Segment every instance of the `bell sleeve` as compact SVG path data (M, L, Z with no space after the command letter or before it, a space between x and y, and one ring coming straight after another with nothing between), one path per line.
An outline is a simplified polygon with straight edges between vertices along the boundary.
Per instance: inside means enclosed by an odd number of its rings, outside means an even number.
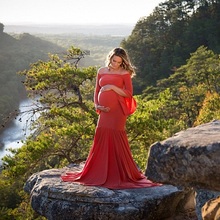
M132 82L130 74L126 74L124 75L123 76L124 86L123 91L126 93L127 97L119 96L119 101L123 111L126 116L128 116L132 114L136 111L137 105L136 101L133 96L133 89Z

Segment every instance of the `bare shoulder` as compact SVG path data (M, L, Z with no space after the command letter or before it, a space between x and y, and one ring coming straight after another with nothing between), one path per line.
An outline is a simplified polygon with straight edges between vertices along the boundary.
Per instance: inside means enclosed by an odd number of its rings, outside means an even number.
M106 67L102 67L98 69L98 74L106 73L108 70L108 68Z

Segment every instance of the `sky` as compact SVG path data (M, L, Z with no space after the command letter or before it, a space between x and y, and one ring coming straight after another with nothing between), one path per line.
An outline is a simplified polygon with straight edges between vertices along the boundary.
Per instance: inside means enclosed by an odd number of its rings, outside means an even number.
M103 0L0 0L0 23L3 23L4 25L11 24L136 24L139 19L144 16L148 16L159 3L164 2L163 0L111 0L107 1Z

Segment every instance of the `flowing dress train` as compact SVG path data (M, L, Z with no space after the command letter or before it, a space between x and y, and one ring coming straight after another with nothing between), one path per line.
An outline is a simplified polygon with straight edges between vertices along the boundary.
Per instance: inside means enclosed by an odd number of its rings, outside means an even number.
M94 95L94 102L100 105L110 107L110 112L99 112L99 117L95 133L93 144L90 151L84 166L82 170L78 172L68 172L62 175L61 177L63 181L80 183L80 184L92 186L100 186L112 189L142 188L147 187L158 186L159 184L151 182L139 170L136 164L133 160L125 128L126 121L127 117L130 113L134 112L136 107L132 94L133 91L130 74L121 74L103 73L97 75L96 88ZM121 96L112 90L102 92L100 91L101 87L108 84L113 84L123 89L123 91L128 95L127 99Z

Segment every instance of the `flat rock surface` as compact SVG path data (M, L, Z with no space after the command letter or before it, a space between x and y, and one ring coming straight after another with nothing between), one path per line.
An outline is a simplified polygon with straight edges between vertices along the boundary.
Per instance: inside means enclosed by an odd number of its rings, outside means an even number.
M101 187L97 187L85 186L74 183L66 182L62 182L60 178L60 174L70 169L68 168L64 168L62 169L56 169L46 170L32 175L26 183L24 190L31 195L31 205L36 212L50 220L61 220L80 219L84 220L95 219L99 219L103 220L107 219L128 220L133 219L137 220L142 219L156 220L169 218L181 212L192 210L195 205L188 201L192 201L192 191L184 191L173 186L168 185L146 188L134 189L112 190ZM76 170L79 168L69 168L72 170Z

